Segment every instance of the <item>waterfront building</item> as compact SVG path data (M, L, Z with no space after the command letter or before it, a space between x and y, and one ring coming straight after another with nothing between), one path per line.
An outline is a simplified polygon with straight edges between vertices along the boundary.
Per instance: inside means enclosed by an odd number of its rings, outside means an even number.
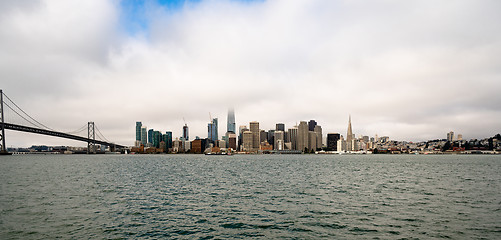
M162 135L163 140L166 144L166 148L169 149L173 147L173 143L172 132L168 131L166 133Z
M213 121L208 124L208 139L215 144L218 139L218 120L217 118L213 118L212 120Z
M162 135L160 131L153 131L152 136L152 145L156 148L160 148L160 143L162 140Z
M269 133L264 130L260 130L260 142L262 142L266 141L268 142L267 140L268 134Z
M142 122L136 122L136 141L142 142L141 141L141 134Z
M260 137L259 122L255 121L251 122L250 123L250 130L252 133L253 138L252 141L252 147L254 150L258 150L260 146Z
M291 144L291 150L298 150L297 145L297 139L298 127L296 126L292 127L294 128L289 128L288 131L287 142L290 142Z
M149 129L148 132L148 143L153 143L153 135L154 129Z
M224 140L219 140L217 141L218 143L218 147L221 148L226 148L226 141Z
M274 130L279 131L285 132L285 124L283 123L277 123L276 125L276 129Z
M236 138L236 134L234 133L230 133L228 136L227 140L228 144L227 143L227 148L229 148L233 150L237 150Z
M243 134L242 149L240 150L247 151L253 151L253 132L251 131L244 131Z
M463 139L463 138L462 134L458 134L457 136L457 140L460 141L464 140Z
M342 136L341 136L339 140L337 142L337 151L339 152L343 152L347 151L347 146L346 142Z
M323 142L322 137L323 139L322 133L322 129L320 125L317 125L314 127L314 131L316 135L316 149L321 149L323 145Z
M238 147L242 148L243 144L243 132L248 131L250 130L245 125L241 125L240 127L239 125L239 130L238 143Z
M230 108L228 112L227 123L227 132L229 132L236 133L236 129L235 116L234 109L232 108Z
M308 125L305 121L301 121L298 127L297 140L297 150L304 151L308 149L309 143L308 141L309 137Z
M338 151L337 146L338 145L337 143L340 138L340 134L338 133L330 133L328 134L327 135L327 149L330 151Z
M189 139L189 129L186 123L183 127L183 132L182 136L187 142Z
M271 129L272 130L269 130L267 135L265 139L266 139L268 143L273 146L275 141L274 140L274 136L275 130ZM262 141L264 141L263 139Z
M351 114L349 117L348 129L347 130L346 142L347 146L346 147L348 151L352 151L353 149L353 135L351 121Z
M147 144L147 128L148 127L145 126L141 127L141 142L143 146L146 146Z
M447 133L447 141L452 142L454 139L454 132L453 131L449 131L451 132Z
M318 123L314 120L310 120L308 123L308 131L314 131L314 129L317 124Z
M278 130L274 132L274 150L284 150L284 132Z
M315 151L317 147L317 134L313 131L308 131L308 151L311 152L312 150Z

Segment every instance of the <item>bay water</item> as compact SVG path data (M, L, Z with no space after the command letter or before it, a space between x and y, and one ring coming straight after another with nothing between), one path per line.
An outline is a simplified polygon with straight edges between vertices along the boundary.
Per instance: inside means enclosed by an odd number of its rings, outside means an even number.
M442 238L463 239L501 239L501 155L485 155L245 155L223 156L187 155L15 155L0 157L0 239L227 239L438 239Z

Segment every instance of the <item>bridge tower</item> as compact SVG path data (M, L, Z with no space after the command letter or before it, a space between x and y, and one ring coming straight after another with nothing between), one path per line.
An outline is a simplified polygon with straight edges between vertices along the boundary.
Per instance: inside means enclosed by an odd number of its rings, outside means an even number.
M0 126L1 130L1 134L0 137L2 142L0 150L0 155L8 154L7 153L5 141L5 134L4 119L3 96L3 92L0 88L0 109L1 115L0 113L1 121Z
M96 153L95 144L95 127L94 122L88 122L88 143L87 154L94 154Z

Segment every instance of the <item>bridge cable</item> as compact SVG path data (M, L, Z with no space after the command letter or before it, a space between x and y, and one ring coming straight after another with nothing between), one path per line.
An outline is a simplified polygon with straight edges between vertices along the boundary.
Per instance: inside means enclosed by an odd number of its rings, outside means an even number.
M99 137L99 134L104 138L104 140L111 143L111 141L110 141L105 137L104 136L100 131L98 127L97 126L96 124L95 126L98 132L99 133L98 135Z
M15 113L26 121L34 126L39 127L38 125L25 118L25 117L20 114L15 110L8 104L5 101L4 104Z
M45 127L45 128L50 130L55 131L54 129L50 128L39 122L32 117L23 110L13 101L4 93L3 94L4 96L22 112L31 119L37 123L41 126ZM10 107L8 108L10 108L20 116L22 116ZM27 120L29 122L33 124L34 125L33 123ZM24 117L22 118L26 120Z

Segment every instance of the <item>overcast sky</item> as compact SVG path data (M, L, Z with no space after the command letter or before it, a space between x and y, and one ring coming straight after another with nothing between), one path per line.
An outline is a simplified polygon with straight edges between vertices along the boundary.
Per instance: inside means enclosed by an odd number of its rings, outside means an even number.
M387 135L392 139L415 141L442 138L450 131L463 134L464 138L485 138L501 132L501 0L476 0L412 1L390 0L368 1L301 0L253 1L148 1L142 4L135 1L41 1L0 1L0 88L25 111L40 122L56 130L73 131L93 120L107 138L121 144L133 145L135 138L135 121L142 121L145 126L180 136L184 117L190 129L190 137L206 137L209 114L220 119L219 133L226 132L227 107L234 107L237 125L248 125L249 121L259 121L262 129L273 129L276 122L284 122L288 128L303 120L315 119L323 128L324 133L337 132L346 135L348 116L352 116L353 132L357 135ZM81 146L85 143L32 134L6 131L7 145L20 147L36 144ZM7 109L5 117L7 121L23 123Z

